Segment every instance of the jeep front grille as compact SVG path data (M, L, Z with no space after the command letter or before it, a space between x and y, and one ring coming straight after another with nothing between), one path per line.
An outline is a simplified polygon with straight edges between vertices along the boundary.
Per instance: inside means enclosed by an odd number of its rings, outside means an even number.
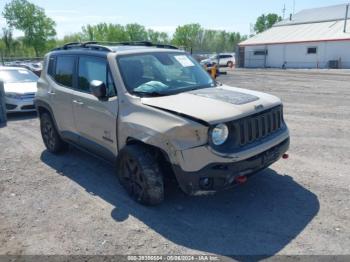
M244 118L236 121L232 122L232 124L235 134L236 145L243 146L254 142L258 140L266 137L276 132L282 128L283 124L283 113L282 106L278 106L269 110L253 115Z

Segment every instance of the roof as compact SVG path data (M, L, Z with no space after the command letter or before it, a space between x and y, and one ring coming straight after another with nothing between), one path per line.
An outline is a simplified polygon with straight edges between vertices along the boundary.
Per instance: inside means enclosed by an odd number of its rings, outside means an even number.
M347 20L347 26L345 34L344 32L344 28L346 5L337 5L328 7L304 10L296 14L292 20L293 21L282 21L271 28L239 44L241 46L255 45L278 44L292 43L309 42L332 41L350 40L350 19ZM350 16L350 9L349 11L349 18Z
M310 23L330 21L343 20L345 19L346 8L347 4L340 4L342 5L337 5L317 8L311 9L306 9L299 12L292 16L292 20L289 19L289 18L278 23L274 26L279 26L295 24L306 23Z

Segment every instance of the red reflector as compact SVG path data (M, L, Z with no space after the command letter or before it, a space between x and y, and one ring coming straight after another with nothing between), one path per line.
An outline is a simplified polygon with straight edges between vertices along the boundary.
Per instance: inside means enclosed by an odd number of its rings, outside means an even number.
M236 182L239 184L243 184L247 182L247 177L245 176L239 176L235 178Z
M282 158L284 159L288 159L289 157L289 155L287 154L283 154Z

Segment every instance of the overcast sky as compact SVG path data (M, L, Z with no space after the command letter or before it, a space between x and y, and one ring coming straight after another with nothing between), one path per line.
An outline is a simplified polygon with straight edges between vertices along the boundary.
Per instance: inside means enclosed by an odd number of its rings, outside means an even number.
M96 1L78 0L31 0L31 2L45 9L47 15L56 21L57 25L56 29L59 37L72 33L80 31L82 26L88 24L96 24L100 22L117 23L124 24L136 22L153 29L163 31L172 34L177 26L188 23L200 23L203 27L211 29L220 29L228 31L237 31L243 34L249 34L250 30L250 24L255 22L257 17L263 13L273 12L282 15L282 10L285 4L286 10L286 16L293 11L293 0L216 0L121 0L100 0ZM346 3L350 1L340 0L295 0L295 10L296 12L306 8L312 8ZM10 0L0 0L0 12L2 12L4 6ZM5 26L5 22L2 16L0 18L0 28ZM20 34L16 31L16 35Z

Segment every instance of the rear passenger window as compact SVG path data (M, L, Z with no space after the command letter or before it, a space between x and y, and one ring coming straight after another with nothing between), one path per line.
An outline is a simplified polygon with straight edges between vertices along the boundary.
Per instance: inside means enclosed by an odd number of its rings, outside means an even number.
M55 71L54 65L55 67L55 57L50 57L48 63L48 75L49 75L54 78L55 73L54 69Z
M56 82L64 86L69 87L73 87L73 76L75 61L75 57L71 56L58 56L56 59L56 68L54 78Z
M78 89L85 92L90 92L90 82L93 80L98 80L104 82L106 86L107 90L107 96L112 97L116 95L115 88L111 77L107 68L107 62L104 58L91 57L87 57L81 56L79 62L78 85Z

